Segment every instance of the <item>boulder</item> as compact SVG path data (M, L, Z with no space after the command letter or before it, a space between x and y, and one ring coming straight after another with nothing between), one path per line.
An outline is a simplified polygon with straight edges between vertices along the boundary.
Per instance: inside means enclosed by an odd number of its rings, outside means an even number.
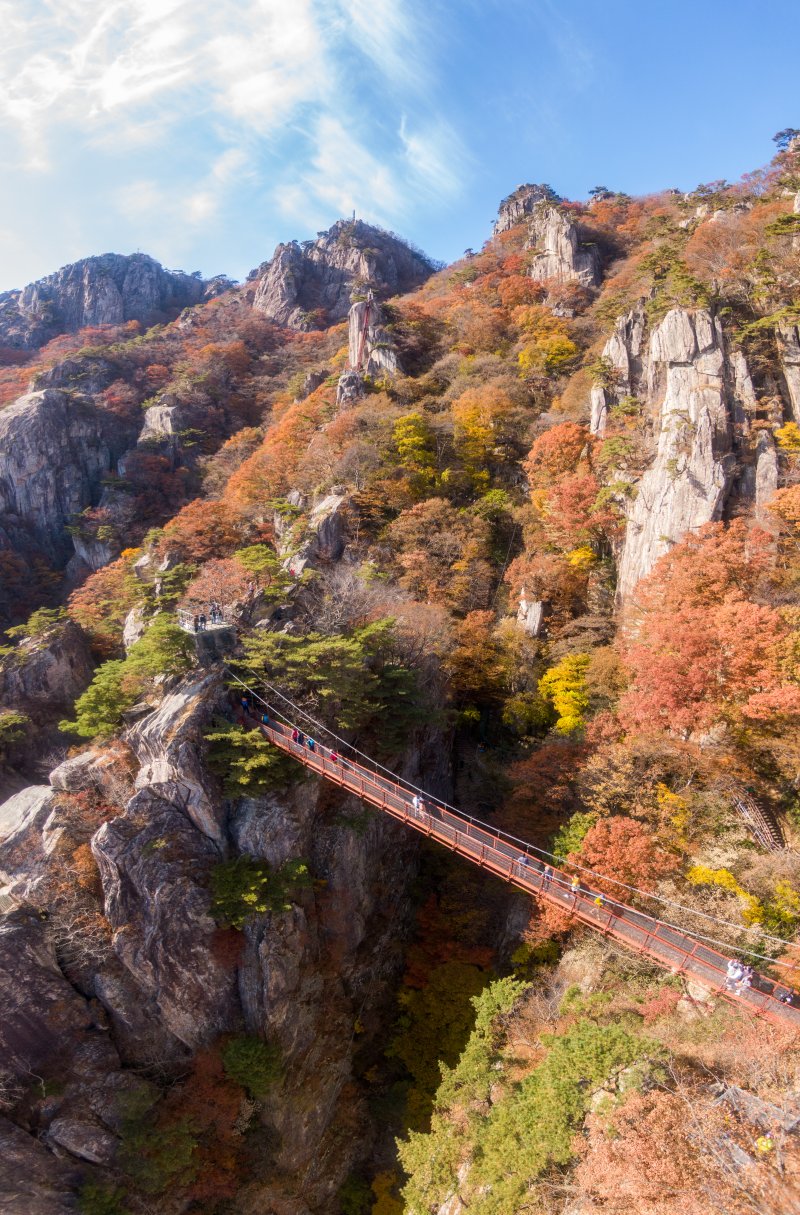
M65 1116L56 1118L51 1123L47 1132L47 1140L63 1148L72 1155L93 1164L103 1165L111 1163L116 1151L119 1140L107 1130L95 1123L78 1118Z
M66 792L76 792L102 785L105 772L114 765L114 758L108 754L94 749L90 749L65 760L50 772L48 780L53 789Z

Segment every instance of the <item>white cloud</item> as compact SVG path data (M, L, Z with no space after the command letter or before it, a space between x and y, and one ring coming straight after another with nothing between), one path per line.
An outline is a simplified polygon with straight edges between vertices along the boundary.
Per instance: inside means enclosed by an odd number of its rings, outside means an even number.
M129 224L160 222L167 242L187 226L196 230L217 221L239 186L270 181L269 199L296 222L308 215L318 225L350 210L391 225L419 203L428 206L456 194L465 163L457 138L444 124L430 118L435 109L432 93L430 29L419 0L32 0L28 11L15 0L0 0L0 81L0 133L5 167L20 173L49 173L55 192L64 173L84 176L88 211L100 199L94 182L101 176L109 183L104 197ZM2 222L13 221L13 199L0 200Z

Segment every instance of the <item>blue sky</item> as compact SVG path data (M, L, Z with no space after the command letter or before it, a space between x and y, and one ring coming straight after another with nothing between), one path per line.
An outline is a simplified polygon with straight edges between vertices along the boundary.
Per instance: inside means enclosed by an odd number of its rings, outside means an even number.
M304 239L351 211L410 237L435 257L450 260L487 238L499 199L522 181L546 181L567 197L582 197L597 183L636 194L723 177L733 180L770 159L775 130L800 124L797 0L692 0L217 0L0 0L0 166L0 290L15 287L90 253L147 251L171 267L243 277L282 240Z

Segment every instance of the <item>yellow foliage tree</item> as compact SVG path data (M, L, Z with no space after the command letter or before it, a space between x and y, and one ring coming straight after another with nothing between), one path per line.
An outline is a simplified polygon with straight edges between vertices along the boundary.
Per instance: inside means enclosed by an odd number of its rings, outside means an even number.
M557 720L554 727L556 733L566 735L577 733L585 727L585 713L589 704L586 675L591 656L587 654L569 654L557 664L547 670L538 682L538 689L541 696L551 702L557 715Z

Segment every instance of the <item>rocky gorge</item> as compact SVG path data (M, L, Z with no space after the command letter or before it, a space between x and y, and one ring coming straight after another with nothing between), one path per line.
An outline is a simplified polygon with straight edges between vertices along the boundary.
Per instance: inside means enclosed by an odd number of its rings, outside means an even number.
M257 730L259 714L289 713L324 746L373 755L390 770L596 881L603 892L707 934L793 985L800 904L797 852L797 348L797 150L788 149L756 194L744 185L634 199L599 189L588 203L561 200L549 186L524 185L502 202L492 238L453 266L441 268L397 237L353 217L304 242L282 243L242 286L167 272L146 256L91 258L0 300L1 346L12 350L0 423L0 776L0 1207L11 1215L273 1215L512 1215L524 1208L597 1215L618 1190L636 1215L658 1215L635 1162L673 1144L682 1161L664 1215L697 1209L698 1196L738 1215L754 1193L764 1215L794 1208L796 1047L709 988L630 956L426 840L280 755ZM773 828L767 843L752 828L741 789ZM700 1109L709 1143L679 1115Z

